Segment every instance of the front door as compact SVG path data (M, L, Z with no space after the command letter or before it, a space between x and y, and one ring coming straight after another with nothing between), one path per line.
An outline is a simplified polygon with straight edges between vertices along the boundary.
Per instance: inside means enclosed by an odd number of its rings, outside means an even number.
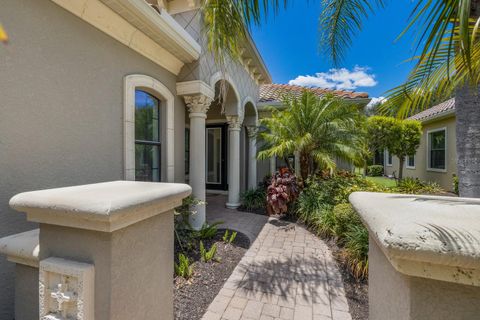
M206 185L207 189L223 190L227 190L227 181L226 177L227 173L227 163L226 158L227 152L226 125L207 125L206 130Z

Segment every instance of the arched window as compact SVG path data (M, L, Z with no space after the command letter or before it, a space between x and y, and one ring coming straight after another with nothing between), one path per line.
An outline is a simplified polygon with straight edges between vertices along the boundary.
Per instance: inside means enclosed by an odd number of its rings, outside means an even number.
M148 92L136 89L135 92L135 180L140 181L161 181L161 123L160 100Z

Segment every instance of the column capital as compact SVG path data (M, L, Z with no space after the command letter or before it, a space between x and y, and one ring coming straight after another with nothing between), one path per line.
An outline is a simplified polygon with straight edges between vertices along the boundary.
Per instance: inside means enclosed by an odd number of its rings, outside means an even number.
M240 130L242 125L241 120L238 116L234 115L235 116L226 116L227 121L229 125L229 130Z
M191 114L193 113L202 114L206 114L213 100L213 99L208 96L201 94L197 94L199 95L193 95L185 96L183 97L188 109Z
M247 133L249 138L255 138L257 134L258 130L259 129L255 126L247 126L246 129L247 129Z

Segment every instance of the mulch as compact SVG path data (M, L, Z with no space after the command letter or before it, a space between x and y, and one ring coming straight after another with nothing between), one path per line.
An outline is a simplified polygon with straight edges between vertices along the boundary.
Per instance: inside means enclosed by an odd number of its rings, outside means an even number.
M217 243L217 252L216 257L221 260L218 262L202 262L197 249L186 254L195 261L194 266L194 276L189 280L179 277L175 277L174 282L174 314L175 320L194 320L201 319L210 304L214 299L237 265L250 245L248 237L238 232L234 244L225 244L221 238L226 230L219 230L216 236L212 239L203 241L206 248L209 249L213 244ZM180 250L176 247L176 251ZM175 252L176 257L178 252Z

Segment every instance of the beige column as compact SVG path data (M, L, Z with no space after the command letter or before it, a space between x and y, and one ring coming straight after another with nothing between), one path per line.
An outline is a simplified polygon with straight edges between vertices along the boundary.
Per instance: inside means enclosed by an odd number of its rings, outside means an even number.
M233 209L240 207L240 138L241 124L240 120L238 116L227 116L227 121L229 125L228 129L229 135L229 148L228 171L228 201L225 207Z
M249 140L248 143L249 150L248 177L248 189L256 189L257 185L257 150L256 141L257 127L253 126L248 126L247 131Z
M205 137L206 121L206 114L213 99L205 95L200 94L191 96L183 96L189 111L190 125L190 153L189 182L192 189L192 195L197 199L205 203L206 197L206 174L205 170L206 162ZM190 216L190 224L194 229L199 230L206 221L206 215L205 204L198 204L195 209L196 213Z
M294 166L295 174L297 177L300 176L300 152L297 151L294 153L295 157L294 162Z
M276 157L271 157L270 160L270 174L273 176L276 172Z

